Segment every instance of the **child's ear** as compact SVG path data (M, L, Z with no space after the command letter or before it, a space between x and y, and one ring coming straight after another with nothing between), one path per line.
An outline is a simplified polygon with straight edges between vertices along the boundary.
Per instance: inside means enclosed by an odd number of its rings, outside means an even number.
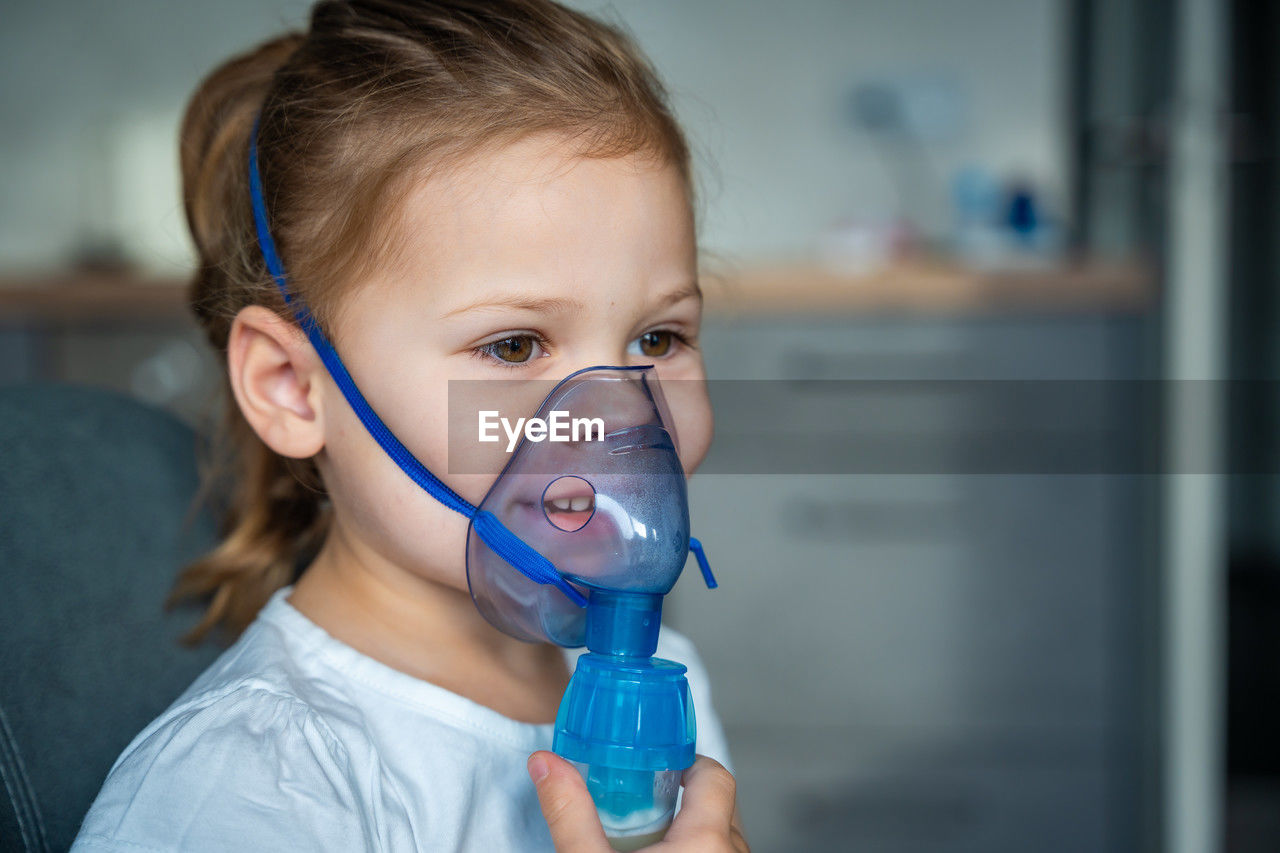
M266 445L283 457L310 458L324 447L321 373L325 368L301 330L266 307L254 305L243 308L235 318L229 335L227 355L230 382L236 401L249 424Z

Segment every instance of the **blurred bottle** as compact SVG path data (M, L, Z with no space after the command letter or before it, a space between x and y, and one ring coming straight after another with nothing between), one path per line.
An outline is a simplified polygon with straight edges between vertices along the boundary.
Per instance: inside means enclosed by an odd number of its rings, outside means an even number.
M1046 265L1057 262L1061 250L1060 230L1046 211L1042 196L1031 179L1015 178L1004 184L990 170L977 166L968 166L958 171L952 181L952 201L955 220L953 251L967 264L984 268Z

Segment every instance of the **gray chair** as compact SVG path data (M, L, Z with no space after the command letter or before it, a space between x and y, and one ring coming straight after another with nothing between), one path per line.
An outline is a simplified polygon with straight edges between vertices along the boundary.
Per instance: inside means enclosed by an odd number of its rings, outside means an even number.
M41 385L0 388L0 783L0 850L66 850L115 758L131 739L176 697L217 654L218 648L186 649L176 640L197 616L193 610L165 613L162 603L179 567L211 545L214 529L207 515L191 515L197 484L194 432L166 414L105 390Z

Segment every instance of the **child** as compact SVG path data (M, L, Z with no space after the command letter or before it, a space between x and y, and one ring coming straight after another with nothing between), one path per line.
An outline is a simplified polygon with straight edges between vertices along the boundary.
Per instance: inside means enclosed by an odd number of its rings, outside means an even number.
M651 69L618 31L546 0L327 0L314 6L309 33L284 36L223 65L204 82L186 111L181 140L186 212L200 257L192 304L213 345L227 354L229 432L238 476L226 540L183 573L174 594L211 600L194 638L219 628L240 636L236 643L123 752L82 825L76 849L577 850L609 849L578 772L546 750L573 659L558 647L513 640L484 621L468 594L464 560L468 522L406 477L361 422L294 316L305 304L370 404L411 453L466 501L478 504L495 477L448 474L448 379L559 378L588 365L653 364L662 380L690 380L669 397L686 473L698 467L712 436L698 339L701 312L688 150ZM717 762L702 757L684 776L684 805L662 846L674 850L743 849L730 774ZM688 641L664 629L657 655L686 663L698 713L698 751L726 761L725 746L700 664ZM264 259L251 206L251 147L267 221L295 305L285 305Z

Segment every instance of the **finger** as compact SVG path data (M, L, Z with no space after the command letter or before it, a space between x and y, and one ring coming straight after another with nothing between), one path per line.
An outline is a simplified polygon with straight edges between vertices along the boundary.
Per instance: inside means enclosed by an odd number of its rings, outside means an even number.
M698 756L693 766L684 772L682 783L685 788L681 809L672 824L666 839L676 841L710 837L728 838L734 825L736 808L736 781L730 772L716 761L705 756Z
M731 828L730 839L734 849L743 853L749 853L750 848L745 836L739 809L735 806L731 822Z
M541 809L549 827L554 845L558 853L603 853L610 850L590 795L580 774L572 765L550 752L539 751L530 756L528 770L536 788Z

